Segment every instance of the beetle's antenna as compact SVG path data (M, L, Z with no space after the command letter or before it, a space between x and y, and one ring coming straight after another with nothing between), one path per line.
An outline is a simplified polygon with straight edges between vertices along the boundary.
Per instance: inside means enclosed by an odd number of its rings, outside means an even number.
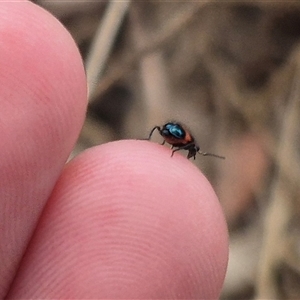
M154 134L152 133L156 130L158 130L160 132L161 131L160 126L155 126L151 131L148 138L146 139L149 140L150 140L152 135Z
M226 159L225 158L224 156L220 156L212 153L205 152L197 151L198 153L204 156L211 156L222 159Z

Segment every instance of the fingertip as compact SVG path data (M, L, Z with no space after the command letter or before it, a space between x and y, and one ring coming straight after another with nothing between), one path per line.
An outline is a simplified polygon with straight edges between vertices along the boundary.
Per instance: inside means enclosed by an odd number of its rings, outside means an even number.
M179 154L170 157L170 150L157 144L144 141L120 141L106 144L87 150L69 163L58 182L46 209L36 234L29 248L21 269L21 273L14 285L14 294L29 297L40 297L46 294L51 297L126 298L197 298L214 299L218 298L223 281L227 263L228 248L226 224L217 198L209 183L193 164ZM57 247L55 256L49 250L54 242ZM51 261L51 271L46 267ZM72 278L67 276L72 271Z

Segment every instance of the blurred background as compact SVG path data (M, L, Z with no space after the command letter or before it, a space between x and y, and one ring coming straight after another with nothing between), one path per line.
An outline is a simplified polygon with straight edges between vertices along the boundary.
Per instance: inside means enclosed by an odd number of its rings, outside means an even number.
M282 2L241 1L237 2L205 1L166 2L161 1L34 1L55 15L68 29L77 43L85 63L89 90L89 105L85 124L73 155L77 154L86 148L113 140L146 138L153 127L174 120L181 122L191 130L203 151L211 152L226 156L225 161L214 158L198 156L194 163L202 170L214 187L224 209L230 232L230 255L228 271L221 299L300 299L300 217L299 184L300 172L299 163L300 137L299 133L300 107L300 47L300 1ZM155 134L154 141L161 141L160 136Z

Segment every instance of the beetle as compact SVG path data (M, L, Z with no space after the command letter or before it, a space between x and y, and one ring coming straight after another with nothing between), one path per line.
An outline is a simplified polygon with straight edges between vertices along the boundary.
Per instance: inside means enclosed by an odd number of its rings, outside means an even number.
M172 157L176 151L183 150L188 150L187 158L189 159L193 157L195 161L197 152L198 153L204 156L211 156L223 159L225 159L225 157L217 155L212 153L204 152L200 151L200 149L191 133L188 131L186 127L181 124L177 122L169 122L161 126L155 126L151 131L147 140L150 140L155 130L157 130L164 139L162 145L166 142L171 145L171 149L173 149L171 156Z

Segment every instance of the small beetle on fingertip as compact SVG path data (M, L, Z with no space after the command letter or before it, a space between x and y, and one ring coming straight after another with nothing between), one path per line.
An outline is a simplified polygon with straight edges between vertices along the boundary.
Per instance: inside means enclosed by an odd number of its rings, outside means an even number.
M147 140L151 140L150 139L156 129L164 139L162 146L166 142L172 146L171 149L176 148L176 149L172 151L171 158L176 151L183 150L188 150L187 158L189 159L193 157L195 161L197 152L198 153L204 156L211 156L216 157L221 159L225 159L225 157L217 155L212 153L204 152L200 151L200 147L196 143L194 138L192 135L184 126L177 122L169 122L162 126L155 126L151 131Z

